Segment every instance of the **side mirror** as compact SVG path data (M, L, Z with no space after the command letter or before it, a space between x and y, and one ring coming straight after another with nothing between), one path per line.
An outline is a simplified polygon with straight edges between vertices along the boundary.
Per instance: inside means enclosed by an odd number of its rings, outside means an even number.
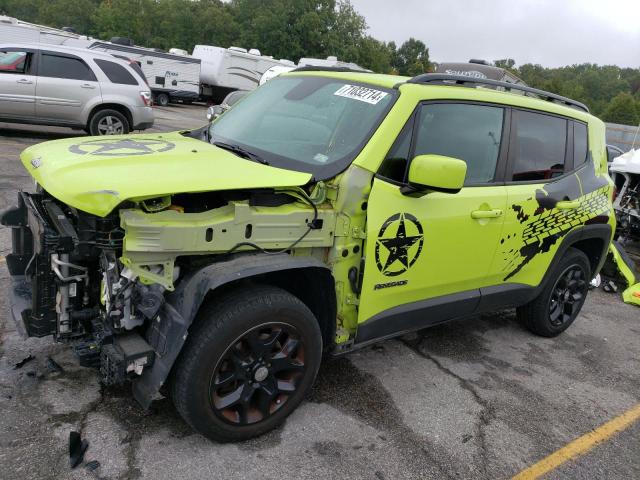
M430 190L448 193L457 193L463 187L466 175L467 164L464 161L450 157L435 155L418 155L411 161L408 176L409 188L412 192Z
M207 120L212 121L216 119L218 117L223 113L225 109L220 105L215 105L217 106L212 106L207 109L207 113L206 114Z

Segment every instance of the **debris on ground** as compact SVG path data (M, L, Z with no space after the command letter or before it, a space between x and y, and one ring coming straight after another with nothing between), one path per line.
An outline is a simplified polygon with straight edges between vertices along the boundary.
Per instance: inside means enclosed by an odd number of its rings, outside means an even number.
M72 469L78 466L82 461L85 453L88 447L88 443L86 440L82 440L80 433L75 431L71 431L69 435L69 454L70 466Z
M19 369L29 362L35 359L35 358L33 355L29 354L29 355L18 362L14 365L14 369Z
M90 472L92 472L96 470L100 467L100 463L96 460L93 460L86 463L85 468Z
M603 286L603 290L608 293L616 293L618 289L617 285L612 281L607 281Z
M52 372L58 373L62 373L64 370L51 356L47 356L47 368Z

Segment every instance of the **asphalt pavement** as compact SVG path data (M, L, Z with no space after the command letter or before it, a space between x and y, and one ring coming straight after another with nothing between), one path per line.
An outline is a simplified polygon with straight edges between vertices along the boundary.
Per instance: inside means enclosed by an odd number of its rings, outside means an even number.
M50 338L22 340L7 312L8 271L0 258L0 477L7 480L42 479L327 479L507 479L579 437L630 409L640 401L640 309L624 304L618 295L592 290L580 316L569 330L555 340L532 336L515 319L514 311L504 311L428 329L396 340L391 340L324 363L309 399L280 428L257 439L239 444L216 444L195 433L181 420L168 398L154 403L150 412L143 412L125 388L101 388L95 372L79 366L67 346L52 343ZM579 457L565 463L543 477L550 479L640 479L640 424L635 424ZM19 151L34 143L85 133L67 129L0 124L0 211L14 202L17 189L33 189L33 183L18 161ZM180 105L156 109L156 132L196 127L205 123L205 107ZM71 430L80 430L89 445L84 461L98 460L98 469L90 472L84 464L72 471L69 467L67 438ZM11 251L9 230L0 228L0 257Z

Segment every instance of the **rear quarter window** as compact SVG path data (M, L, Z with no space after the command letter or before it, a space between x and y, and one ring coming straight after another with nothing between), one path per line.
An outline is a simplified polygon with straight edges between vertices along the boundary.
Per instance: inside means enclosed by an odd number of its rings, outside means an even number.
M579 166L583 164L587 159L588 147L588 140L587 127L585 124L574 122L574 168Z
M510 147L510 161L513 167L512 181L545 181L562 175L565 170L565 160L567 140L567 120L550 115L518 110L514 112L516 119L515 145Z
M138 82L130 72L123 66L111 61L100 59L94 59L94 61L112 83L128 85L138 85Z

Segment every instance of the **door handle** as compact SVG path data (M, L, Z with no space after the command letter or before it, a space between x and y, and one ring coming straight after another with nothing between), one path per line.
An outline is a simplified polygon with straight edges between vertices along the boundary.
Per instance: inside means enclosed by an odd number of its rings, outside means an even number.
M82 83L81 88L90 89L95 89L95 86L90 84L83 84Z
M26 79L22 78L24 79L18 79L16 82L20 84L33 84L33 81Z
M497 218L503 215L503 210L499 209L493 209L489 210L478 210L470 212L473 219L488 219Z
M579 207L580 206L580 202L576 200L572 201L561 201L556 204L557 209L566 210L575 209Z

